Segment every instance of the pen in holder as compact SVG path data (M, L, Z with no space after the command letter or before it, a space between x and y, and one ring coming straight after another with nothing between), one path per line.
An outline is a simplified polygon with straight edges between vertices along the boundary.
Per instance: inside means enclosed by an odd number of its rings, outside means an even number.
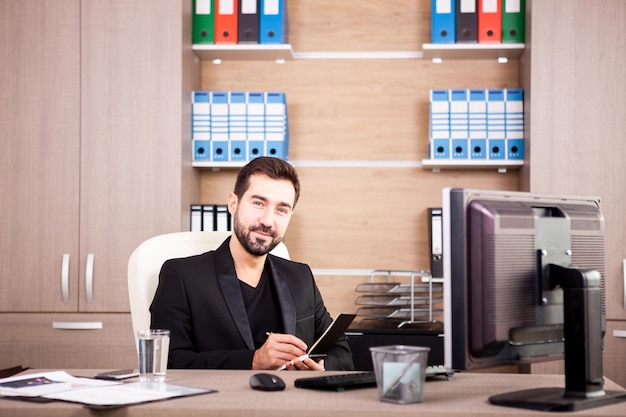
M426 347L399 345L370 347L379 394L380 401L405 404L423 402L423 387L425 379L425 372L430 348Z

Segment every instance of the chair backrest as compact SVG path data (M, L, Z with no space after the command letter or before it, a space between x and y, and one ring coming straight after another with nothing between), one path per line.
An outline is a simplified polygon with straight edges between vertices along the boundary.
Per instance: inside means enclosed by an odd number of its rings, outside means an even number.
M134 335L136 335L138 330L150 328L150 315L149 308L157 288L160 270L163 263L168 259L185 257L203 253L217 248L232 232L226 232L201 231L203 232L179 232L155 236L143 242L134 250L129 259L128 268L128 288L132 323ZM281 242L271 253L289 260L289 254L285 245Z

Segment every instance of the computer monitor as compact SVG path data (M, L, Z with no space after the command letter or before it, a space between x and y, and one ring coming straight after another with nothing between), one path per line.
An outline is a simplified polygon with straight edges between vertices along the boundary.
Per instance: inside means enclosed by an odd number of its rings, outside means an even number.
M482 369L506 365L516 365L565 358L565 387L528 390L491 396L489 400L495 404L533 409L558 411L586 409L626 400L626 392L611 392L603 390L602 345L605 326L603 286L604 274L604 222L598 198L539 194L535 193L450 188L443 190L442 207L444 247L444 354L446 367L456 370Z

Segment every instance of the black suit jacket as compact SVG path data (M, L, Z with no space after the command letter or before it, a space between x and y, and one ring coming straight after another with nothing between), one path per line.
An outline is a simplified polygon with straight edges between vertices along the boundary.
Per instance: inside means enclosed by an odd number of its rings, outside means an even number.
M151 316L151 328L169 329L171 338L168 368L251 369L254 350L253 339L232 257L228 246L230 237L216 250L195 256L168 260L164 263L160 272L158 288L150 308ZM325 307L311 271L307 265L280 258L270 254L268 258L268 264L279 300L285 332L297 336L310 347L333 321ZM325 368L329 370L354 370L354 363L347 339L344 335L325 358Z

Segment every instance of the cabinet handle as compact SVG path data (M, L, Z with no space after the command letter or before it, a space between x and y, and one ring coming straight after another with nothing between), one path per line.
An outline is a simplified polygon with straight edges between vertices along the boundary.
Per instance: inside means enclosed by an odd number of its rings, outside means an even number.
M65 304L69 304L69 270L70 254L64 254L62 260L61 281L62 297Z
M626 330L613 330L613 336L615 337L626 338Z
M55 329L72 330L95 330L103 328L103 322L53 322L51 326Z
M95 254L91 253L87 255L85 282L86 299L88 304L93 303L93 275L94 259L94 255Z

